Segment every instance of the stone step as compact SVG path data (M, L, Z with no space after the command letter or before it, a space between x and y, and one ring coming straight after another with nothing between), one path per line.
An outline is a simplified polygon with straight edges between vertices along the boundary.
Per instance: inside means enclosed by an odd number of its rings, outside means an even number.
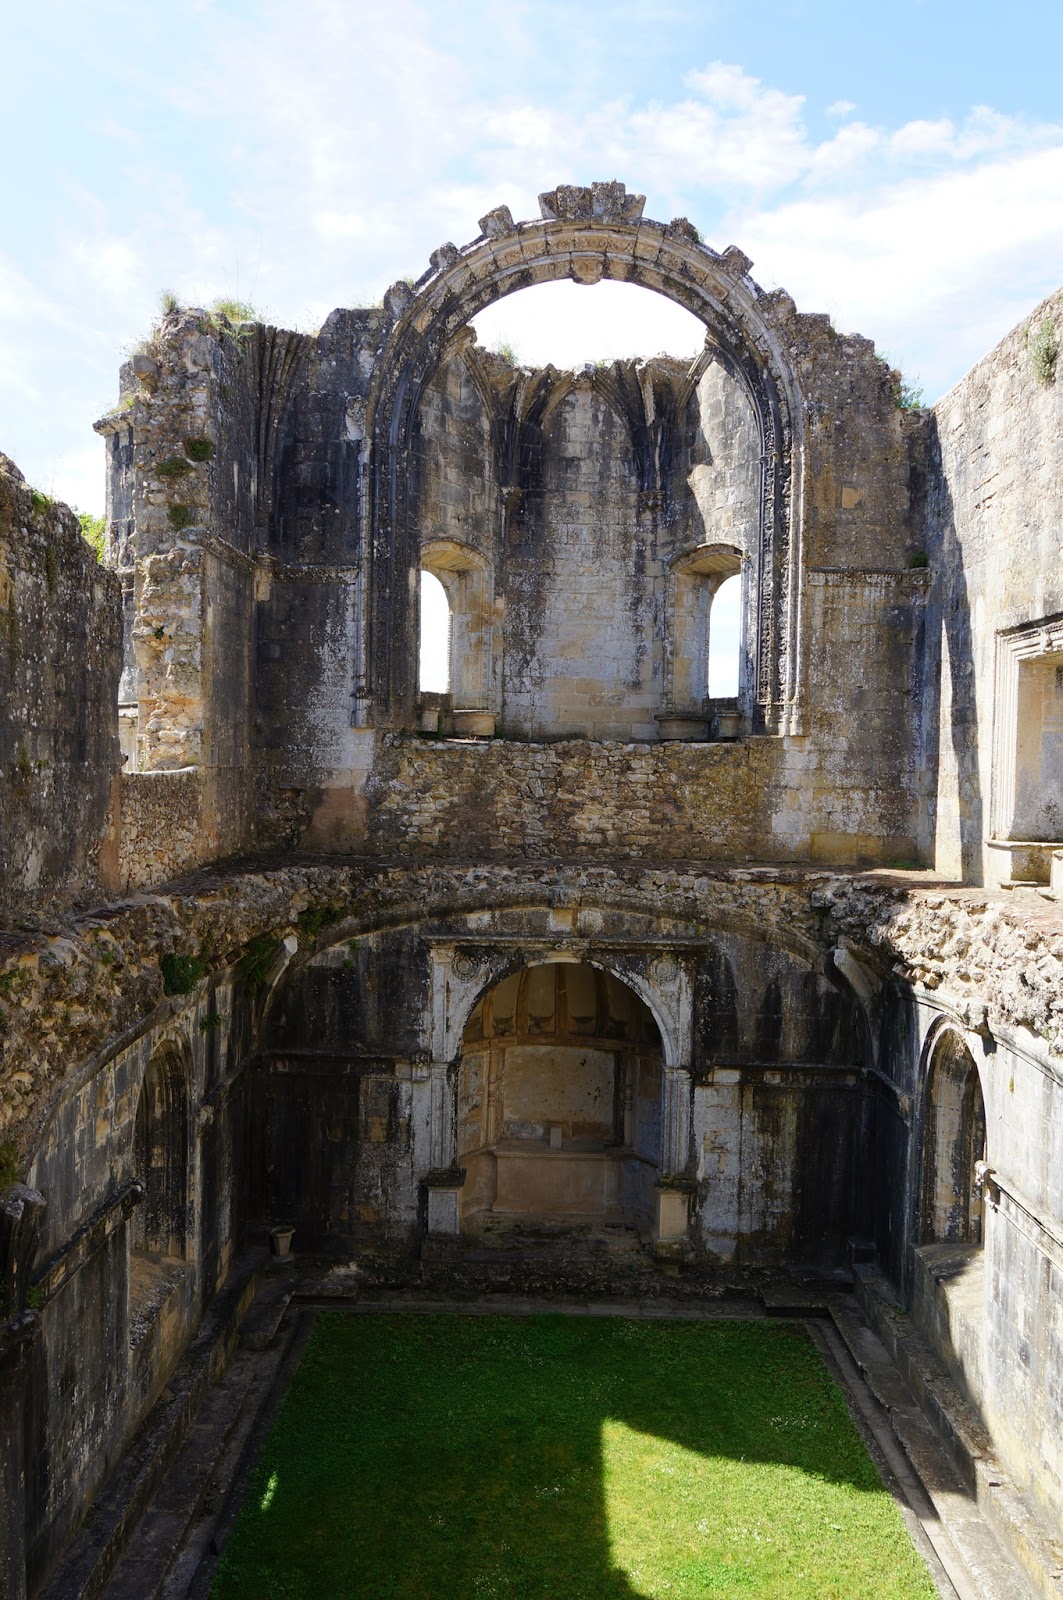
M291 1295L291 1275L276 1281L267 1277L240 1327L240 1347L224 1372L205 1394L170 1465L161 1480L103 1594L101 1600L153 1600L185 1594L204 1552L192 1534L197 1526L212 1527L229 1496L240 1457L260 1411L263 1389L284 1357L288 1341L277 1338Z
M256 1292L265 1258L262 1251L252 1249L236 1264L229 1283L205 1316L200 1328L165 1390L152 1408L116 1470L104 1486L88 1518L76 1534L59 1565L40 1596L40 1600L99 1600L170 1466L212 1385L228 1364L237 1345L239 1326Z
M272 1344L277 1335L290 1302L296 1280L293 1265L286 1272L271 1272L265 1279L240 1328L241 1345L251 1349L264 1350Z
M843 1367L847 1360L863 1383L850 1386L850 1392L861 1404L861 1387L871 1403L863 1402L864 1417L900 1484L959 1600L1034 1600L1035 1591L1013 1557L1003 1548L969 1487L965 1484L930 1419L901 1376L886 1347L849 1302L838 1298L831 1307L834 1353Z

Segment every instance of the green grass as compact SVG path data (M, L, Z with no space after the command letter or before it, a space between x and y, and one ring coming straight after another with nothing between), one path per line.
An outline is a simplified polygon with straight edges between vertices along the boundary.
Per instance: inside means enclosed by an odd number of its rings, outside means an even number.
M937 1593L808 1335L797 1325L763 1322L635 1322L616 1318L384 1316L322 1314L263 1450L212 1589L213 1600L369 1600L421 1600L437 1596L463 1600L618 1600L625 1596L754 1600L930 1600Z

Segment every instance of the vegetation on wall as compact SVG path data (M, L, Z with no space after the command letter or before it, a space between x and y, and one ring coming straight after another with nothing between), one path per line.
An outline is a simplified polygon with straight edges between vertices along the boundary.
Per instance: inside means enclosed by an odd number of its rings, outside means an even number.
M237 970L244 979L248 992L253 993L263 986L280 950L281 941L273 935L263 934L254 937L249 941L239 962Z
M75 506L74 511L78 519L83 537L93 550L98 560L102 562L106 550L107 522L104 516L95 516L91 513L78 511Z
M191 993L207 972L207 962L201 955L183 954L168 952L162 956L159 963L163 978L164 994L170 996Z
M1024 336L1031 367L1037 382L1046 387L1053 381L1059 350L1059 340L1052 318L1046 314L1035 327L1028 328Z
M0 1142L0 1195L19 1180L18 1150L16 1143L11 1139Z

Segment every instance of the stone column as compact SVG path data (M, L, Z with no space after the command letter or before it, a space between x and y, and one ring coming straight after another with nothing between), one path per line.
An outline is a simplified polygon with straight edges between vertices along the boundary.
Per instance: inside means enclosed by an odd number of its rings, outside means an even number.
M686 1066L673 1067L665 1066L663 1071L662 1138L662 1172L668 1176L681 1176L687 1173L690 1163L691 1072Z
M697 1186L689 1175L690 1147L691 1075L688 1067L665 1067L663 1074L662 1141L662 1171L656 1186L656 1228L655 1253L662 1259L672 1259L685 1253L689 1243L690 1203Z

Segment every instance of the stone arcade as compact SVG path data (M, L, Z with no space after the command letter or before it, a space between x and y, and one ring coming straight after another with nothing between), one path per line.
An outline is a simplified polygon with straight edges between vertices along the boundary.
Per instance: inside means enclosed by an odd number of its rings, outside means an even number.
M688 222L643 219L641 198L612 183L544 193L537 222L492 211L468 246L442 245L417 283L393 285L380 309L335 311L315 336L175 310L122 372L120 404L97 425L107 445L109 562L98 568L66 509L46 502L0 457L0 791L3 797L0 1126L0 1592L39 1594L219 1295L238 1295L265 1227L287 1218L300 1251L444 1275L561 1239L577 1272L581 1240L651 1272L854 1274L858 1302L913 1382L926 1345L987 1431L963 1461L972 1489L1041 1594L1058 1594L1063 1510L1063 384L1034 370L1024 339L1031 325L1063 320L1058 298L1043 306L931 411L909 411L873 345L757 286L742 251L709 249ZM534 372L478 349L469 319L499 297L549 280L610 278L670 295L705 323L701 355ZM417 677L420 573L443 582L451 614L449 692L421 693ZM708 697L707 654L716 591L735 575L743 593L738 695Z

